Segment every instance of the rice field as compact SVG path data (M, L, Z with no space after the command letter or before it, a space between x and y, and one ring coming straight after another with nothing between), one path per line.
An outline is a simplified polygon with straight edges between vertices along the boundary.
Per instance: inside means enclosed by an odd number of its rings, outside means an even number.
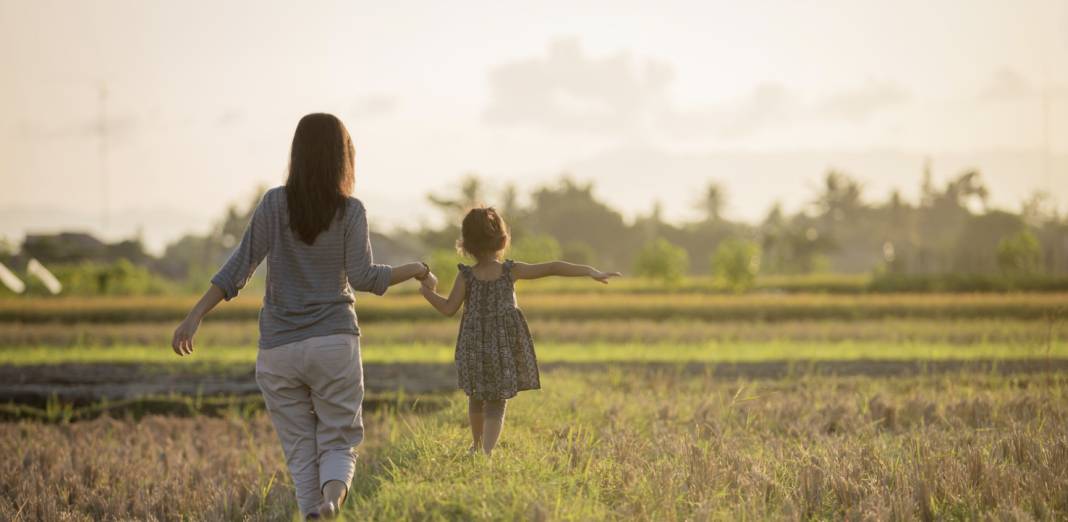
M836 343L845 341L864 342L967 344L997 343L1038 347L1064 341L1068 336L1063 320L967 319L888 319L850 320L736 321L720 322L689 320L590 320L530 319L529 323L538 343L612 343L691 344L715 341L722 343L778 341ZM116 345L163 346L169 345L175 324L171 322L78 323L0 323L0 347L42 346L55 347L103 347ZM451 345L456 341L457 325L455 320L432 319L423 321L362 321L362 339L365 344L406 344ZM210 317L198 331L198 343L204 346L254 346L258 341L258 323L254 320L219 320Z
M534 294L521 296L520 305L529 317L537 319L580 320L696 320L717 322L738 321L841 320L865 320L889 318L962 319L1005 319L1036 320L1068 317L1068 293L964 294L866 294L862 295L757 293L744 295L694 294L621 294L608 297L593 293L580 294ZM180 321L196 300L191 297L136 297L0 299L0 323L38 323ZM441 318L419 295L400 293L384 297L360 294L357 306L362 321L415 321ZM260 297L246 294L220 307L212 316L216 320L245 320L258 318Z
M687 344L605 343L544 343L537 347L539 363L691 363L727 363L773 361L896 360L973 360L1068 358L1068 345L1057 343L1050 352L1043 348L991 343L964 346L938 343L876 343L844 342L832 344L789 342L741 343L708 343ZM250 367L256 362L257 349L252 346L203 346L190 357L178 359L168 346L113 346L79 349L36 346L5 348L2 364L17 366L70 363L81 364L130 364L184 366L196 365L212 370L218 365L239 365ZM454 358L454 346L445 345L391 344L385 345L367 344L361 347L364 363L430 363L451 364Z
M1068 315L1068 294L756 294L737 296L695 292L586 294L544 289L519 298L536 338L543 387L510 401L505 435L493 459L467 457L466 399L456 389L452 361L457 319L442 319L412 294L360 298L359 310L367 387L366 436L345 518L353 520L928 520L951 519L1060 520L1068 517ZM178 359L169 348L171 331L191 300L171 297L0 300L0 520L295 520L295 500L276 439L252 379L257 337L255 296L222 305L201 327L194 356Z
M444 409L422 414L403 410L376 410L365 419L368 430L346 514L348 520L703 520L776 519L926 520L951 519L1053 520L1068 517L1068 382L1063 374L1010 377L983 375L883 379L827 377L725 382L663 370L590 372L559 371L546 374L542 391L524 393L510 404L502 444L492 459L468 456L464 400L455 391ZM110 418L64 424L21 421L0 423L0 518L7 520L292 520L295 506L272 429L262 412L246 416Z

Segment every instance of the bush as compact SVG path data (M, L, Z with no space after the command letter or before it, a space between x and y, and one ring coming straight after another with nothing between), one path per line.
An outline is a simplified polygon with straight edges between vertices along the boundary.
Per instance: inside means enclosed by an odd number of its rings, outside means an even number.
M447 249L439 249L430 253L428 264L432 271L438 279L438 291L447 293L451 287L458 272L457 264L465 261L455 250Z
M712 257L712 273L723 281L727 287L736 292L743 292L753 287L760 268L761 250L759 245L751 241L734 238L730 238L721 242Z
M659 238L647 244L639 251L635 265L634 271L639 276L661 281L667 284L674 284L680 281L686 273L689 267L689 258L686 250L662 238Z
M62 286L61 295L92 296L115 296L160 295L182 290L181 286L141 266L136 265L124 259L109 263L93 262L89 261L76 264L59 264L46 267L58 279ZM42 282L34 276L24 273L15 274L26 284L26 295L51 295ZM12 296L16 295L0 285L0 297ZM206 278L198 288L202 291L206 284Z
M562 246L562 250L561 255L563 260L578 264L592 265L596 263L596 253L590 245L581 241L570 241Z
M559 243L554 237L543 234L536 234L534 235L525 235L519 238L513 243L510 251L508 257L521 261L529 263L538 263L556 260L561 258L561 248Z
M1024 274L1012 275L955 273L937 274L897 274L885 273L875 275L868 286L868 291L874 293L893 293L898 292L921 293L930 293L949 292L953 293L974 292L1006 292L1015 291L1038 292L1061 292L1068 291L1068 277L1036 274Z
M1014 235L1001 240L997 247L997 260L999 268L1006 274L1033 274L1041 271L1042 249L1039 241L1031 231L1025 229Z

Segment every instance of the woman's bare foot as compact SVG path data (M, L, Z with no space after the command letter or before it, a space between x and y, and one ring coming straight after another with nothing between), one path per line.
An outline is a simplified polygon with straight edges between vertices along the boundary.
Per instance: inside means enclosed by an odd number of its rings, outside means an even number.
M323 502L320 506L318 511L320 519L331 519L335 518L340 514L341 508L347 494L347 487L341 481L331 480L326 483L323 487Z

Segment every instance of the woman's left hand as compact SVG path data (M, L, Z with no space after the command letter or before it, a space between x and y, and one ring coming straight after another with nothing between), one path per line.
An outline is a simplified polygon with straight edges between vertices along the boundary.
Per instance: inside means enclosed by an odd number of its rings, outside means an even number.
M187 318L180 323L174 332L172 342L172 348L176 354L180 356L189 355L193 352L193 340L200 323L200 321L188 316Z

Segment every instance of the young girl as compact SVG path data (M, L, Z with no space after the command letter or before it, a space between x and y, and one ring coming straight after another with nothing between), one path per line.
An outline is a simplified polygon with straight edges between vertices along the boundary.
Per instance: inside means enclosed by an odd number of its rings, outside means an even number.
M617 272L605 273L588 266L558 261L530 264L508 260L501 262L501 255L510 242L506 223L493 208L475 208L466 215L462 224L462 238L458 243L459 251L477 260L473 266L458 265L459 271L448 299L436 293L437 278L431 273L422 281L421 292L429 303L446 316L453 316L463 303L464 308L458 336L455 357L457 365L459 386L469 396L469 418L473 437L472 454L480 447L488 456L492 453L503 427L506 400L512 398L520 391L541 388L533 342L526 320L516 303L514 281L518 279L534 279L551 276L590 277L606 285L609 278L622 275Z

